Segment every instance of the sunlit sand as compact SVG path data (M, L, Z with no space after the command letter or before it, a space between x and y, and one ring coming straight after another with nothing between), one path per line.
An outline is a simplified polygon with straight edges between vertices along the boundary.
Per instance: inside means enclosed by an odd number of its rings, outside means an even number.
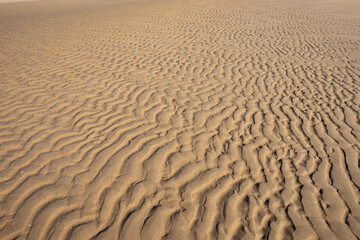
M28 3L0 4L0 239L77 239L126 239L173 239L177 240L200 239L360 239L359 171L360 127L360 76L359 1L311 0L224 0L69 1L45 0Z

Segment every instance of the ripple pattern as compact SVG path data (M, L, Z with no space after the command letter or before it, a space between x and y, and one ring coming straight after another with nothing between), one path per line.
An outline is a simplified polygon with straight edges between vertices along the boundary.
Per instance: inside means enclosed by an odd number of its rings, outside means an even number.
M3 5L0 9L0 169L0 239L285 239L360 239L360 32L359 1L346 0L341 3L334 0L194 0L157 0L149 2L66 4L42 2Z

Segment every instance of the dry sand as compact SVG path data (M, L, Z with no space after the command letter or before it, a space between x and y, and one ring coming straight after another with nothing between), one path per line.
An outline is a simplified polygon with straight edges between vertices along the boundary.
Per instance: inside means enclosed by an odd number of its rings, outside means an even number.
M148 0L139 2L99 1L45 1L0 5L0 239L178 239L360 239L359 171L360 129L360 33L360 1L312 0Z
M34 1L36 0L0 0L0 3L10 3L23 2Z

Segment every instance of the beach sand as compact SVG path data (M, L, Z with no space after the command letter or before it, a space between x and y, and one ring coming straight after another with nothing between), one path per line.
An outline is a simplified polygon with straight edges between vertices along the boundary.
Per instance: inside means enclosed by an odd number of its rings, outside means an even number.
M360 123L360 0L194 0L92 1L39 1L0 5L0 239L126 239L326 239L360 239L360 234Z
M34 0L0 0L0 3L10 3L23 2L36 1Z

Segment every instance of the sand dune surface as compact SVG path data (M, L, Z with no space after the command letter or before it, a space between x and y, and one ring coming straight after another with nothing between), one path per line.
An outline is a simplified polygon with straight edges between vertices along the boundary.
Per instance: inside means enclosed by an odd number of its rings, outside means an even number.
M19 4L1 4L0 9L0 239L205 239L360 239L360 153L360 2L351 0L151 0L134 2L104 1L41 1Z

